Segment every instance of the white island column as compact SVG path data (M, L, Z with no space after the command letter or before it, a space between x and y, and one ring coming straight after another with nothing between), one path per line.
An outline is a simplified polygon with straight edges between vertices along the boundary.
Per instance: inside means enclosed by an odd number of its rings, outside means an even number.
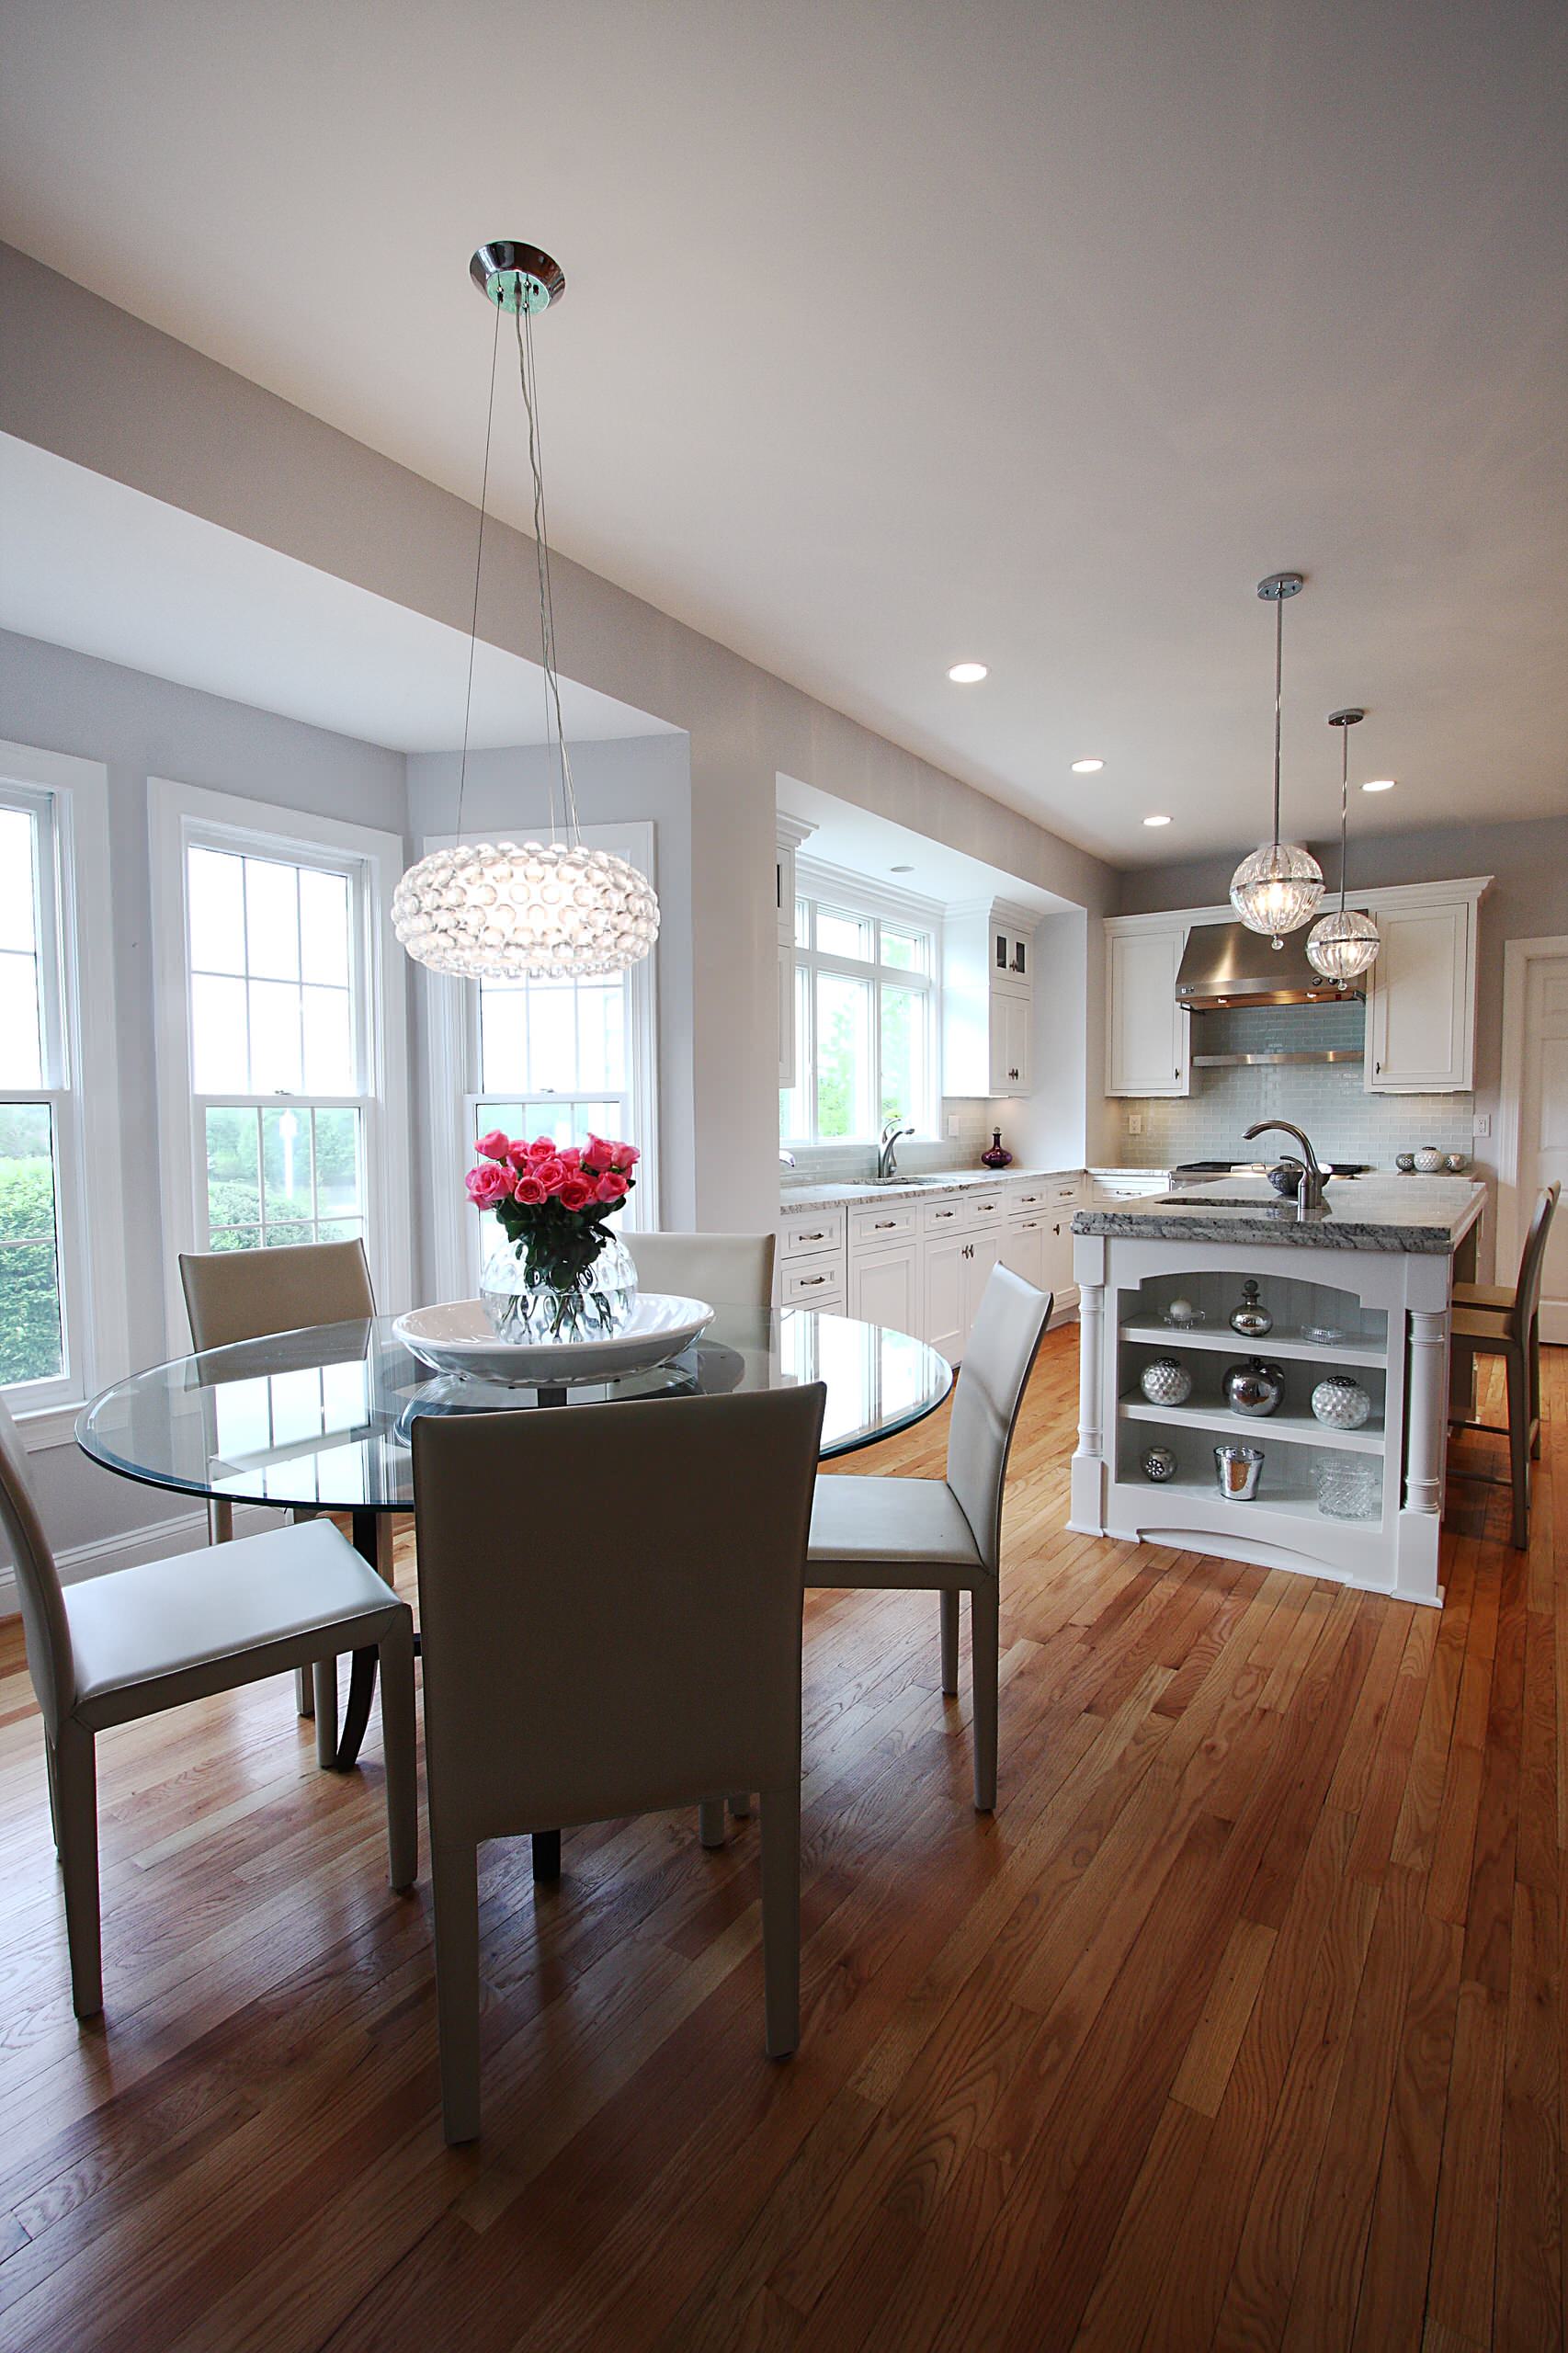
M1074 1243L1074 1277L1079 1291L1080 1407L1079 1437L1071 1465L1069 1527L1083 1532L1100 1533L1104 1527L1105 1495L1104 1426L1101 1401L1105 1393L1105 1241L1099 1236L1076 1236Z

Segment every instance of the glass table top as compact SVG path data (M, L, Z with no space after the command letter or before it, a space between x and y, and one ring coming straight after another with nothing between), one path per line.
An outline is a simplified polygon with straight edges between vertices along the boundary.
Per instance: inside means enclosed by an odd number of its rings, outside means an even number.
M793 1308L769 1313L721 1304L705 1334L670 1363L610 1382L537 1392L431 1375L394 1335L391 1317L312 1327L173 1360L117 1383L84 1408L75 1429L83 1451L112 1472L153 1484L247 1503L335 1510L410 1510L414 1506L411 1424L421 1414L603 1405L623 1400L723 1394L824 1380L827 1392L822 1447L824 1460L851 1452L916 1423L943 1402L953 1377L944 1358L914 1336L825 1313Z

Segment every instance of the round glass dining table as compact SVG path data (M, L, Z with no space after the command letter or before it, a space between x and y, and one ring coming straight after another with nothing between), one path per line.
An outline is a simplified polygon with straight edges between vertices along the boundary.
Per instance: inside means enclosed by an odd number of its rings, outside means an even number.
M110 1472L142 1483L237 1504L351 1515L354 1543L374 1565L381 1516L414 1509L411 1426L421 1415L604 1406L627 1400L733 1394L822 1380L826 1392L821 1457L841 1457L915 1424L940 1405L951 1383L951 1369L938 1352L909 1335L819 1311L790 1308L767 1313L720 1304L704 1335L666 1365L612 1381L532 1390L435 1376L399 1340L390 1317L307 1327L177 1358L117 1382L85 1407L75 1427L82 1451ZM376 1652L355 1653L336 1766L350 1768L363 1741L375 1686Z

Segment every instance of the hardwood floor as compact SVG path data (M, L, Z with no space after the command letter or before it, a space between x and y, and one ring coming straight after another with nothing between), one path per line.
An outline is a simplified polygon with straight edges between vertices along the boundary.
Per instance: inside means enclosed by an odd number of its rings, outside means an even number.
M1220 2347L1468 2353L1562 2344L1564 1851L1568 1808L1568 1350L1548 1352L1547 1437L1528 1557L1507 1549L1502 1491L1454 1485L1440 1615L1295 1577L1063 1533L1077 1371L1071 1330L1048 1341L1014 1456L1004 1595L1001 1807L991 1821L971 1810L966 1705L941 1699L934 1597L816 1594L808 1607L803 2047L782 2066L763 2058L756 1821L705 1855L688 1816L570 1834L559 1888L533 1889L527 1842L491 1851L483 1878L486 2136L472 2151L446 2151L437 2120L428 1880L406 1901L387 1891L376 1731L357 1775L322 1776L281 1682L100 1740L107 2018L84 2030L72 2020L39 1730L15 1624L0 1628L0 2344L39 2353L227 2353L233 2347L713 2353ZM946 1438L938 1418L858 1466L934 1472Z

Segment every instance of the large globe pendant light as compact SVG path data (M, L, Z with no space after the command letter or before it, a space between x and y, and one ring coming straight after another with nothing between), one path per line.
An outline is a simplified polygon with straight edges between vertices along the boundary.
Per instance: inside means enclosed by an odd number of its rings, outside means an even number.
M1256 932L1271 936L1275 950L1282 949L1284 934L1297 929L1312 918L1322 894L1324 881L1318 863L1302 845L1280 842L1280 821L1282 656L1282 614L1285 601L1299 593L1305 582L1299 573L1278 573L1257 583L1258 598L1274 603L1276 613L1276 669L1272 840L1255 850L1234 871L1230 891L1231 901L1244 926Z
M1371 967L1381 944L1375 921L1366 913L1346 908L1346 869L1348 730L1367 715L1362 708L1348 707L1329 714L1328 723L1341 732L1342 770L1339 908L1320 918L1309 935L1305 953L1315 970L1342 989Z
M561 780L561 821L557 824L553 776L550 787L548 842L462 844L461 835L490 458L490 423L487 419L455 847L431 852L403 874L391 908L396 936L410 956L432 970L466 978L586 978L627 968L649 955L660 928L657 899L646 878L627 861L582 844L555 664L550 565L532 347L532 318L563 297L565 276L550 255L514 240L495 240L477 249L469 267L472 280L496 308L490 380L492 418L502 313L513 318L530 463L542 665L547 684L547 741L553 731Z

